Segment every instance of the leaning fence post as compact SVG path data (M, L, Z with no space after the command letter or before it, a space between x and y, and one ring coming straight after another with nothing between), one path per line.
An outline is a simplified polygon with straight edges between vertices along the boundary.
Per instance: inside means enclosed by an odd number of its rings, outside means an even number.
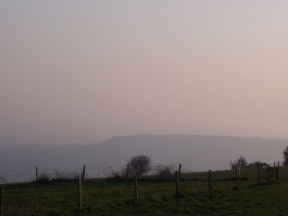
M85 174L86 166L84 164L82 174L82 183L84 180Z
M258 185L260 185L261 181L261 176L260 167L260 163L257 168L258 168Z
M209 170L208 183L210 193L212 193L212 175L211 170Z
M179 181L179 175L178 171L175 171L175 181L176 191L176 195L179 195L180 194Z
M82 179L79 174L78 179L78 207L80 211L83 207L82 191Z
M138 187L137 180L137 176L135 176L134 179L135 183L134 181L135 196L135 200L138 201Z
M0 216L1 216L5 215L3 213L3 186L0 186Z

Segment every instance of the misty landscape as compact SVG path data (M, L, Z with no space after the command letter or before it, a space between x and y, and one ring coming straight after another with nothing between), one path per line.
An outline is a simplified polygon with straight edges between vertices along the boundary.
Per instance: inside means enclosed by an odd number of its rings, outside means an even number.
M274 162L283 161L283 150L287 145L288 139L273 139L233 137L194 135L134 135L132 136L114 137L97 144L83 145L76 144L56 145L51 146L47 145L29 145L25 146L17 145L2 145L0 155L0 165L1 175L6 178L6 182L29 181L35 180L35 167L43 171L50 170L53 174L53 170L72 171L81 170L85 164L88 177L92 178L109 177L111 170L116 171L125 167L131 157L137 155L146 155L150 157L154 166L161 164L163 165L174 164L182 164L184 170L192 172L199 171L230 169L230 162L243 155L250 162L260 161L267 163L273 164Z
M288 36L288 1L249 0L181 0L177 1L89 0L40 0L2 0L0 7L0 216L79 215L288 215L286 190L288 192L288 84L287 40Z

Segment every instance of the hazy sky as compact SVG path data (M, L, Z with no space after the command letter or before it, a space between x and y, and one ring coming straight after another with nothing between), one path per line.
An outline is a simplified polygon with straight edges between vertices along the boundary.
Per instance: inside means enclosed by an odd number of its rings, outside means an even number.
M117 135L148 134L196 134L262 137L287 137L288 121L288 24L288 1L242 0L212 0L208 1L174 0L141 1L129 0L93 0L89 1L63 0L1 0L0 5L0 143L47 143L64 144L69 142L92 143Z

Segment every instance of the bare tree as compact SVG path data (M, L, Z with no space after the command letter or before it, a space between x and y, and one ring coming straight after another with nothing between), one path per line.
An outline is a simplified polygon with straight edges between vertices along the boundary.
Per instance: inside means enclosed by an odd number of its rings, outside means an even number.
M237 161L238 166L242 169L246 167L248 164L247 160L242 156L240 156Z
M141 155L137 156L133 156L128 162L130 165L129 173L132 175L140 176L150 171L151 169L151 160L149 156L144 155Z
M242 156L240 156L237 160L237 161L235 160L230 163L230 166L232 170L237 168L238 167L242 169L243 168L247 167L248 163L246 159Z

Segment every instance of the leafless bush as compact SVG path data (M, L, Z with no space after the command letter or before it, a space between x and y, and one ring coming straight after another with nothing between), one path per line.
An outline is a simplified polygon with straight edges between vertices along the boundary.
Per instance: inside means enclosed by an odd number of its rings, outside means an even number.
M173 177L174 165L172 164L168 164L170 165L159 165L154 168L154 172L155 174L159 180L163 180L164 181L173 179L174 175Z
M112 166L111 169L109 179L122 179L126 177L127 169L125 167L121 169L120 167L117 171L113 170Z
M114 179L119 179L123 178L123 176L120 171L114 171L116 172L112 171L109 178Z
M69 172L65 170L63 171L57 170L59 169L54 169L53 179L51 180L60 181L70 181L77 180L79 175L81 175L81 173L76 171Z
M40 182L49 182L51 178L51 176L49 172L47 171L49 170L46 170L42 172L41 171L38 175L38 177L37 181Z
M69 172L65 170L63 171L56 169L55 168L54 173L49 173L48 170L46 170L38 174L38 178L37 181L41 183L45 182L54 181L72 181L77 180L79 175L81 175L81 173L76 171Z

